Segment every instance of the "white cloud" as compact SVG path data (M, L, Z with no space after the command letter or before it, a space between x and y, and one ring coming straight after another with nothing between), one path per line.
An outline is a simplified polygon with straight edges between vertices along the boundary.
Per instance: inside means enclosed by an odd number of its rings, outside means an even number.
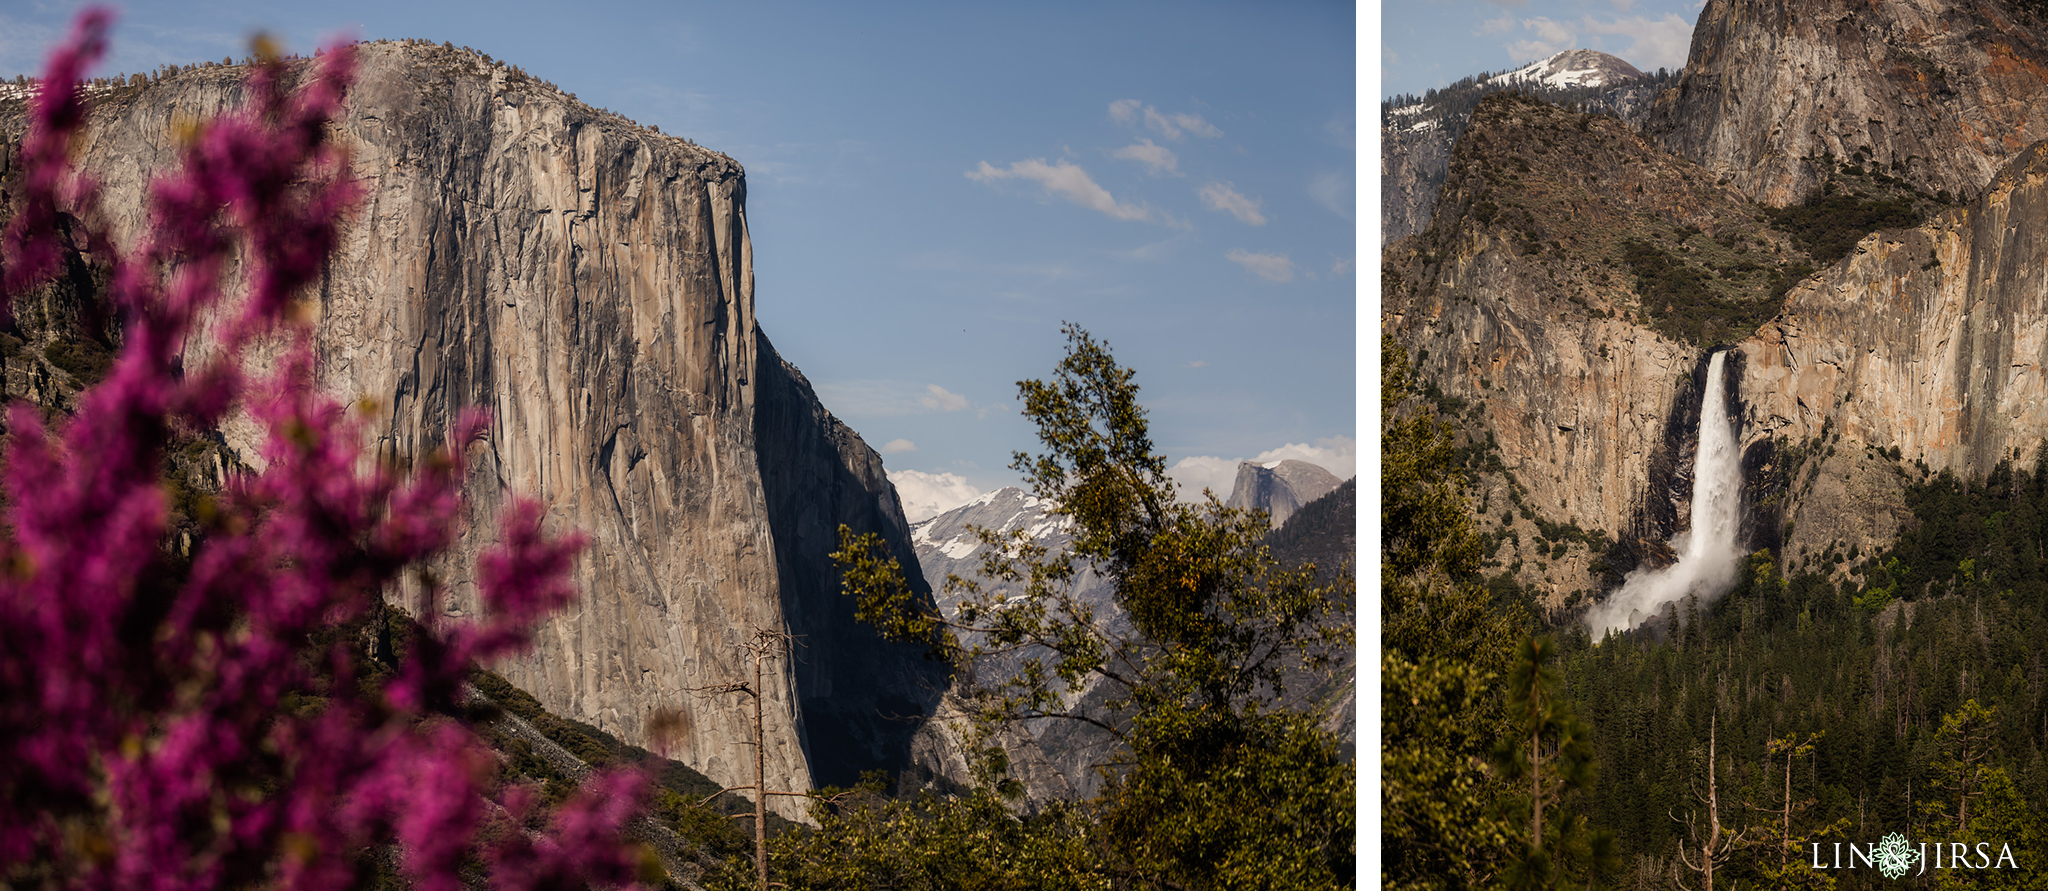
M1685 64L1689 50L1694 25L1673 13L1666 13L1663 17L1653 20L1640 15L1597 21L1588 17L1582 23L1584 28L1594 34L1615 35L1632 38L1629 46L1615 53L1642 70L1653 71L1659 67L1677 69Z
M1199 194L1205 205L1211 209L1230 213L1240 221L1253 226L1263 226L1267 221L1260 211L1261 202L1257 199L1249 198L1236 191L1232 183L1212 181L1201 188Z
M1030 159L1011 163L1007 168L997 168L982 160L977 169L965 174L969 178L983 183L1001 179L1022 179L1038 183L1049 194L1056 194L1074 203L1094 209L1114 218L1126 220L1146 220L1152 215L1146 206L1118 203L1108 191L1093 181L1083 168L1065 161L1049 164L1042 159Z
M1204 360L1197 359L1186 363L1186 367L1191 368L1200 368L1205 367L1209 364Z
M1119 123L1130 125L1142 120L1142 124L1165 138L1177 141L1190 134L1206 138L1215 138L1223 135L1222 131L1199 116L1191 113L1164 113L1135 99L1120 99L1109 104L1109 112L1112 119Z
M1153 175L1164 173L1177 173L1177 156L1169 149L1154 143L1148 138L1141 138L1138 143L1119 149L1112 153L1113 158L1142 162Z
M1168 474L1179 485L1178 496L1182 502L1200 502L1205 488L1215 493L1219 501L1228 499L1234 484L1239 459L1228 459L1209 456L1192 456L1182 459L1169 467Z
M882 446L880 450L883 454L900 454L914 452L918 450L914 442L906 439L899 438L890 441Z
M950 473L928 473L911 470L889 471L888 477L896 489L907 519L914 523L927 519L971 501L982 493L960 476Z
M927 386L925 395L919 397L919 403L928 409L949 412L965 409L968 405L968 400L963 396L948 391L935 384Z
M1543 59L1578 45L1577 32L1563 24L1540 16L1521 20L1523 29L1534 32L1535 38L1510 42L1506 47L1511 57L1518 61L1527 61Z
M1177 113L1171 116L1172 121L1191 134L1207 138L1217 138L1222 136L1223 132L1197 115L1186 113Z
M1235 483L1238 465L1247 460L1257 463L1270 463L1288 459L1305 461L1322 467L1342 480L1356 475L1356 442L1349 436L1315 439L1311 444L1286 444L1249 458L1223 458L1211 456L1193 456L1182 459L1169 468L1168 473L1180 486L1179 499L1186 502L1200 502L1205 487L1214 492L1219 500L1227 500Z
M1348 116L1330 118L1325 124L1323 129L1332 137L1334 144L1348 152L1356 152L1356 145L1354 121ZM1246 154L1241 148L1240 154Z
M1355 204L1353 179L1349 173L1332 171L1320 174L1311 180L1307 188L1307 194L1315 201L1347 221L1353 220Z
M1112 256L1129 261L1155 261L1165 257L1189 237L1184 235L1176 235L1165 239L1136 247L1125 249L1111 249L1106 252Z
M1271 281L1280 282L1291 281L1295 273L1293 261L1284 255L1257 253L1251 253L1241 249L1234 249L1225 256L1230 260L1239 264L1260 277Z
M1497 18L1482 21L1476 33L1488 35L1495 34L1503 34L1512 30L1516 24L1516 17L1511 13L1505 13Z
M1343 257L1334 261L1330 269L1330 274L1334 277L1341 277L1350 274L1354 266L1355 257Z
M1290 459L1303 461L1320 466L1340 479L1350 478L1356 474L1356 441L1347 435L1317 439L1311 444L1288 444L1261 453L1252 459L1257 462L1268 463Z

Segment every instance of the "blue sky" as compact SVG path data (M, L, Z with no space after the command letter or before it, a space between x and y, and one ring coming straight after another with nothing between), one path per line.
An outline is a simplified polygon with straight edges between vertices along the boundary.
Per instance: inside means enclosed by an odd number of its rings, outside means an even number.
M1014 400L1017 379L1048 376L1063 351L1062 320L1086 326L1137 371L1158 448L1181 467L1180 479L1227 493L1236 460L1300 457L1352 474L1356 380L1356 72L1354 7L1348 2L1013 4L355 2L310 3L189 2L121 4L107 74L246 54L250 34L263 30L304 51L341 32L365 39L415 37L470 46L554 82L583 100L731 155L747 169L758 317L775 346L811 379L826 405L881 450L907 501L937 505L1015 482L1008 455L1036 444ZM0 75L34 73L80 3L0 0Z
M1645 71L1682 68L1703 0L1424 0L1384 5L1382 12L1380 98L1404 93L1417 95L1479 72L1507 70L1569 49L1588 48L1618 56Z

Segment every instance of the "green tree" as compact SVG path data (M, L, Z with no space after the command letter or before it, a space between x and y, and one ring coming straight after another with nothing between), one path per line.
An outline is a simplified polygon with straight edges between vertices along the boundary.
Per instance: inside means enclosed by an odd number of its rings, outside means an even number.
M1589 727L1575 717L1555 664L1557 648L1549 637L1526 638L1517 648L1507 682L1507 709L1516 733L1501 740L1495 755L1504 779L1527 792L1521 803L1529 812L1529 829L1521 857L1507 873L1512 888L1554 888L1566 866L1580 860L1589 872L1610 867L1612 841L1606 834L1591 830L1582 816L1561 816L1554 810L1546 838L1545 807L1559 805L1569 792L1591 788L1595 776Z
M1830 873L1814 869L1800 856L1811 844L1829 836L1839 836L1847 830L1850 820L1844 817L1796 836L1792 831L1794 816L1811 808L1817 802L1815 798L1795 799L1793 789L1794 759L1812 757L1819 742L1825 735L1824 731L1808 733L1802 741L1792 735L1766 741L1765 753L1773 766L1779 758L1783 758L1782 794L1772 807L1751 807L1776 817L1778 859L1773 863L1766 857L1756 868L1773 887L1833 888L1836 882Z
M1964 844L1973 863L1979 863L1986 857L1991 858L1997 869L1967 870L1943 870L1934 884L1939 889L1981 888L2011 889L2015 891L2048 891L2048 836L2037 813L2030 808L2003 768L1986 768L1980 776L1981 797L1969 826L1949 839ZM2010 852L2010 862L1997 859Z
M1096 869L1102 858L1096 848L1101 835L1080 809L1060 805L1021 820L1013 815L1003 797L984 786L952 799L926 793L898 800L885 796L880 778L870 778L851 790L825 790L813 812L820 826L816 832L787 832L774 841L773 863L785 887L839 891L898 889L908 891L968 888L1066 890L1101 888ZM719 891L738 891L755 887L731 869L718 886Z
M1405 351L1389 337L1382 348L1382 564L1382 882L1393 888L1463 888L1495 885L1516 854L1514 825L1501 814L1497 803L1513 792L1487 761L1495 742L1511 732L1501 687L1523 617L1516 609L1494 609L1479 577L1480 546L1472 529L1450 428L1424 410L1400 411L1413 394Z
M1955 797L1955 830L1961 832L1969 827L1969 806L1972 799L1982 794L1985 775L1991 768L1985 761L1989 754L1994 710L1981 706L1973 697L1943 718L1936 739L1937 755L1932 763L1937 787L1952 792ZM1947 817L1945 804L1937 799L1922 806L1929 817Z
M1319 722L1282 702L1291 670L1321 671L1351 638L1347 590L1317 583L1313 567L1282 569L1262 542L1267 530L1262 515L1225 507L1210 493L1201 504L1180 502L1163 457L1153 451L1133 372L1118 365L1107 346L1069 324L1067 352L1051 380L1019 382L1023 412L1037 427L1042 453L1016 453L1012 465L1053 515L1070 522L1071 546L1053 553L1021 531L975 530L984 546L977 579L949 578L945 586L959 604L951 617L917 601L877 539L843 530L838 558L863 616L898 638L922 640L960 667L953 693L985 728L1025 721L1063 719L1094 723L1117 739L1116 764L1092 810L1105 872L1142 887L1219 888L1324 888L1349 881L1354 861L1354 771ZM1107 579L1136 632L1120 634L1075 595L1074 582L1084 568ZM1085 688L1109 683L1111 719L1072 708ZM995 680L972 670L996 653L1014 655L1021 670ZM983 579L1023 586L1021 598L983 588Z

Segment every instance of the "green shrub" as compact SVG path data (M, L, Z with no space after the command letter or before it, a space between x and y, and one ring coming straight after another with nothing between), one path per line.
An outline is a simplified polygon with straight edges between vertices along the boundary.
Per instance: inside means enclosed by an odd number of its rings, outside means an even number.
M1786 232L1800 248L1821 264L1831 264L1845 257L1864 236L1880 229L1917 226L1926 216L1915 201L1905 197L1870 198L1854 192L1846 192L1829 183L1817 195L1805 202L1769 212L1772 225ZM1854 174L1862 172L1852 167L1849 172Z

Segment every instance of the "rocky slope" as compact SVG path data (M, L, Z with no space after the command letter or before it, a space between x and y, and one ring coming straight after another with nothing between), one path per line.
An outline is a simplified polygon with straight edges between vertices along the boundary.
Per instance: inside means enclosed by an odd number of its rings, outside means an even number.
M777 788L810 788L814 761L834 777L868 758L906 757L906 744L874 708L919 711L932 697L911 654L838 626L843 608L818 561L822 531L842 520L886 535L908 554L902 515L875 455L828 413L757 333L743 171L731 158L639 127L477 53L421 43L376 43L360 47L360 76L336 129L368 194L317 293L305 298L317 321L321 379L337 396L378 405L372 449L390 459L423 454L466 406L489 408L495 422L472 456L473 530L440 575L452 582L435 621L458 621L478 608L467 573L503 492L541 497L553 526L585 530L592 546L576 570L581 599L539 631L537 651L495 667L553 711L645 745L647 716L666 707L685 716L674 755L722 783L750 782L752 750L744 701L696 698L688 689L746 677L740 642L759 627L812 634L813 645L773 671L765 686L769 782ZM138 238L147 172L172 161L177 128L240 103L240 70L213 66L103 91L80 160L102 180L109 226L120 240ZM18 139L21 105L0 105L0 135ZM250 427L229 424L226 444L252 456ZM415 611L424 603L410 590L393 596ZM802 804L779 798L776 806L795 816Z
M1686 68L1675 89L1661 97L1647 125L1658 141L1754 199L1776 207L1805 199L1818 187L1825 156L1858 159L1927 191L1973 196L1989 182L1993 173L2033 142L2048 136L2048 40L2038 8L1999 0L1926 0L1869 3L1850 0L1709 0L1699 16Z
M1620 58L1583 48L1562 52L1514 71L1476 75L1421 97L1401 97L1383 104L1381 120L1382 172L1382 244L1390 243L1421 231L1430 222L1450 159L1452 147L1467 125L1473 106L1487 94L1512 89L1564 104L1577 104L1632 122L1641 122L1661 81L1640 71Z
M1321 467L1307 462L1288 459L1265 465L1253 462L1241 462L1226 507L1268 511L1272 528L1279 529L1296 510L1335 489L1342 481Z

